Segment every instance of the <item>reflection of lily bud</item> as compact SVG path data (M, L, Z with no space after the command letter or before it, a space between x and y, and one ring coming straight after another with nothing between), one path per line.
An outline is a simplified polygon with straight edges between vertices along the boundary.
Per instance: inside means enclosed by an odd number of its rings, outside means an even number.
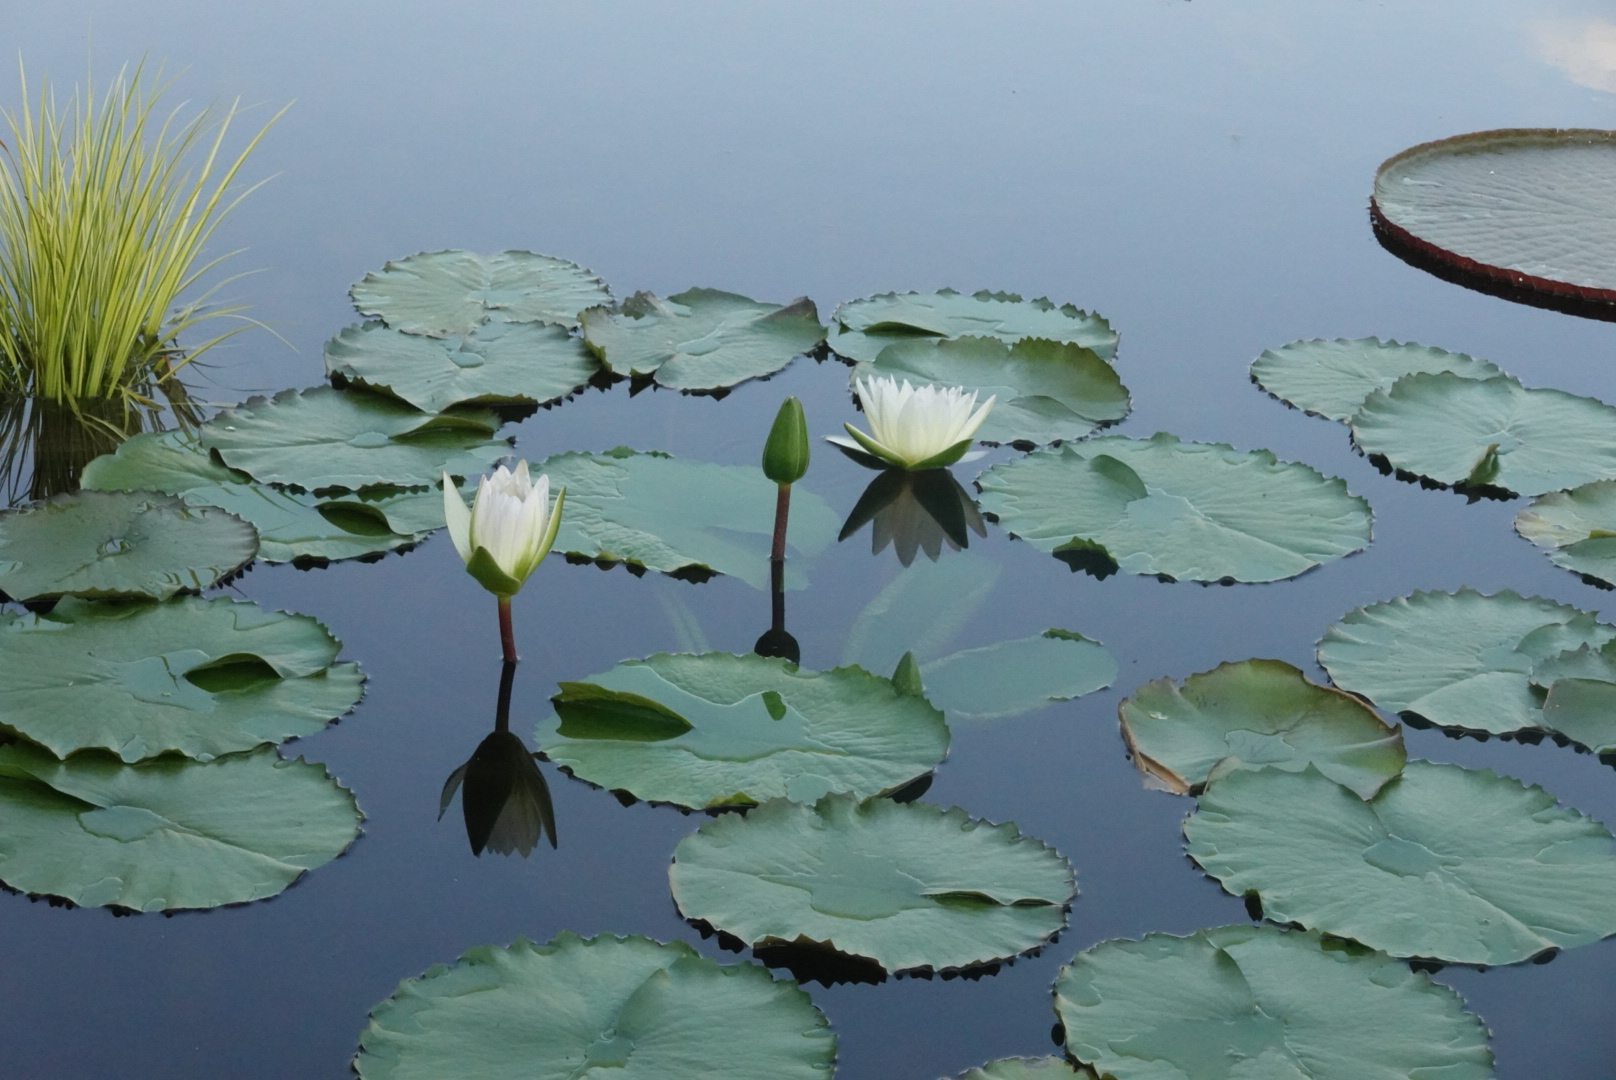
M457 789L462 788L462 807L468 840L475 855L480 855L485 848L506 856L518 850L524 857L530 854L542 834L547 833L552 847L557 845L554 811L547 783L532 754L518 737L507 730L495 730L482 741L471 758L447 779L440 800L440 821Z
M924 550L932 561L939 559L944 543L955 552L969 546L968 529L985 538L987 529L972 497L945 468L915 472L888 470L878 475L865 490L841 530L838 540L845 540L872 521L872 552L878 554L892 543L903 566L911 565L918 550Z

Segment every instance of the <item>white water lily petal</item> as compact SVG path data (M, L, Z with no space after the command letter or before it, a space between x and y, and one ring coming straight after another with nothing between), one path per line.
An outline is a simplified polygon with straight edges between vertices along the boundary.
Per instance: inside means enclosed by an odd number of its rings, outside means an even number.
M456 485L448 473L443 472L443 488L445 516L451 541L463 561L469 561L474 549L470 543L471 521L471 510L465 503Z
M856 389L870 428L866 449L894 465L907 469L934 458L961 442L970 440L995 402L992 396L978 408L977 394L958 387L923 386L916 388L906 379L901 385L890 376L855 380Z
M468 511L457 495L446 495L445 509L451 535L463 559L469 563L476 550L483 549L502 573L520 584L530 576L547 554L554 539L553 516L549 501L550 484L547 475L531 478L527 462L522 460L514 471L501 465L493 474L481 477L472 507Z

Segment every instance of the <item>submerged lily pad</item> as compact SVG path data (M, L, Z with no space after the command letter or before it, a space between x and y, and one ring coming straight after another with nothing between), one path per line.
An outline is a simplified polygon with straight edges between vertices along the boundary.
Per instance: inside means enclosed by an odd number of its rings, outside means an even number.
M1032 337L1073 344L1093 350L1103 361L1114 359L1119 337L1104 318L1069 304L1057 306L1046 298L1025 300L1017 294L984 290L968 295L946 288L933 293L886 293L844 303L835 310L829 345L840 355L856 361L874 362L885 347L905 339L922 338L994 337L1008 343Z
M646 800L693 808L760 803L778 797L810 803L831 792L849 792L862 797L890 793L933 770L946 756L950 734L941 714L922 697L909 695L890 680L851 666L818 673L763 656L708 653L699 655L658 654L643 660L630 660L581 682L565 682L552 701L558 711L538 725L537 746L554 762L582 780Z
M1351 695L1310 682L1297 668L1281 661L1256 659L1230 663L1186 679L1182 687L1166 678L1147 683L1119 705L1122 733L1145 780L1178 794L1199 791L1211 777L1235 769L1272 767L1296 772L1310 766L1368 799L1403 768L1406 757L1402 734Z
M1359 410L1368 396L1378 390L1389 390L1401 377L1418 372L1448 372L1465 378L1482 379L1506 374L1490 362L1428 346L1367 338L1299 341L1263 353L1251 366L1251 379L1272 396L1310 414L1346 423Z
M1038 948L1066 925L1066 909L1077 893L1072 866L1048 845L1021 834L1015 826L974 820L958 808L831 795L809 807L779 800L742 815L723 815L679 842L669 874L675 901L685 918L702 921L755 947L809 942L875 961L889 972L962 969L1011 958Z
M718 573L734 576L757 588L769 588L768 552L773 530L777 487L756 468L687 461L657 452L642 453L621 447L599 454L571 452L549 458L533 470L549 475L552 488L567 487L567 502L554 549L577 561L627 564L633 569L702 576ZM797 483L793 489L787 539L796 556L786 561L786 587L801 588L807 584L800 564L829 545L837 535L838 517L823 500Z
M352 1067L365 1080L452 1077L462 1080L523 1080L591 1074L665 1080L829 1080L834 1070L836 1039L806 993L755 964L717 965L681 941L662 944L643 937L599 936L585 940L566 930L541 946L519 938L507 948L484 946L468 950L454 966L436 965L418 978L406 980L373 1011Z
M844 665L856 664L872 671L892 671L907 652L923 664L939 658L991 596L1004 569L1000 563L968 550L957 557L935 562L918 562L896 574L856 616L846 636L840 663Z
M1493 1060L1485 1027L1454 991L1384 955L1322 939L1317 934L1244 924L1197 931L1183 938L1155 932L1138 941L1107 940L1077 955L1055 981L1055 1009L1064 1028L1067 1052L1100 1075L1118 1080L1183 1080L1187 1078L1286 1078L1290 1080L1407 1080L1414 1077L1450 1080L1491 1080Z
M1082 1075L1061 1057L1028 1058L1019 1057L999 1060L968 1070L959 1076L958 1080L1060 1080L1065 1077L1075 1077Z
M688 391L724 390L750 379L769 376L783 369L797 356L813 350L826 335L813 302L804 296L784 306L759 302L735 294L698 287L664 299L642 291L615 308L597 307L582 312L583 335L589 348L616 374L633 378L654 377L659 386Z
M1556 491L1542 495L1518 513L1514 525L1519 534L1547 553L1553 563L1602 585L1616 588L1616 481L1596 481L1565 491Z
M601 367L589 350L563 326L489 321L463 337L444 340L395 330L375 321L345 329L324 346L327 372L394 396L426 412L438 412L458 404L549 404L581 390Z
M201 760L313 734L352 709L360 700L363 677L354 663L334 663L341 644L312 617L265 611L247 600L184 598L161 604L128 604L64 599L47 615L25 614L0 623L0 730L20 734L61 757L88 748L106 749L129 762L173 752Z
M978 478L983 513L995 514L1003 528L1041 549L1103 577L1117 569L1175 580L1261 582L1285 579L1363 548L1370 542L1371 514L1367 501L1348 493L1345 482L1301 464L1282 462L1266 451L1242 452L1223 444L1184 443L1163 432L1145 441L1111 436L1040 451L992 467Z
M966 337L955 339L909 339L886 346L874 361L856 363L850 376L850 385L865 377L887 377L917 385L955 386L976 392L982 402L995 395L995 404L974 437L982 442L1043 444L1087 437L1097 429L1122 420L1132 407L1129 393L1112 366L1087 347L1041 339L1023 339L1010 344L996 338Z
M1266 918L1354 940L1392 955L1480 965L1509 964L1616 935L1616 840L1602 824L1560 805L1547 791L1492 772L1413 760L1368 802L1311 768L1299 773L1270 770L1230 773L1208 786L1184 827L1190 857L1235 896L1257 894Z
M486 321L549 323L569 327L578 325L578 314L586 308L611 301L610 292L600 279L584 268L566 260L524 251L508 251L488 256L453 250L421 253L388 264L381 272L370 272L349 292L359 313L381 319L390 327L408 333L438 337L465 336Z
M1592 615L1542 597L1524 598L1508 589L1489 596L1465 587L1456 593L1420 592L1354 610L1328 629L1318 645L1318 660L1339 688L1365 697L1382 709L1444 727L1500 734L1542 726L1541 695L1532 689L1534 664L1586 644L1600 646L1616 637L1616 628L1596 621Z
M181 591L207 589L253 560L259 548L256 530L243 519L215 507L192 507L179 499L162 494L86 491L55 496L51 500L0 514L0 592L16 601L62 596L167 598Z
M291 486L318 494L332 490L356 491L372 486L421 487L439 483L444 470L457 477L479 475L512 451L509 442L492 438L501 422L491 410L465 406L432 415L383 395L318 387L301 391L285 390L271 399L258 398L221 413L201 429L202 445L218 454L224 463L262 482Z
M1117 662L1101 644L1072 631L1052 629L1038 635L961 651L921 666L921 674L927 698L952 719L1000 719L1021 715L1053 702L1076 698L1110 686L1117 674Z
M39 748L16 744L0 747L0 881L27 894L58 896L84 907L113 906L141 911L208 908L273 897L304 874L339 856L357 838L361 816L350 793L329 777L322 765L281 759L272 747L203 764L168 757L130 766L100 754L81 754L61 762Z
M1600 401L1551 389L1528 389L1509 376L1475 379L1449 373L1419 373L1399 379L1390 390L1372 393L1351 420L1354 442L1364 452L1398 470L1443 484L1471 489L1489 488L1531 496L1616 476L1616 410Z

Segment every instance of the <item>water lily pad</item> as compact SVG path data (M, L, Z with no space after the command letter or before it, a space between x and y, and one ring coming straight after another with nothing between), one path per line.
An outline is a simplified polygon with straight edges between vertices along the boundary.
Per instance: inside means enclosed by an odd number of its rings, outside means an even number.
M1507 375L1479 380L1448 373L1420 373L1399 379L1390 390L1372 393L1351 421L1355 444L1367 454L1398 470L1445 485L1494 489L1532 496L1616 476L1616 409L1597 400L1550 389L1528 389Z
M492 438L501 421L488 409L465 406L431 415L384 395L319 387L300 391L286 390L271 399L258 398L221 413L201 429L202 444L229 465L261 482L291 486L318 494L333 490L356 491L373 486L420 487L438 483L444 470L457 477L479 475L511 452L510 443Z
M130 766L100 754L80 754L64 762L35 747L16 744L0 747L0 881L22 893L63 897L83 907L114 906L141 911L208 908L262 899L276 895L304 874L339 856L357 838L362 817L351 794L329 777L322 765L281 759L272 747L202 763L167 757Z
M1616 481L1596 481L1565 491L1550 492L1539 497L1517 514L1514 525L1519 534L1547 553L1552 563L1603 586L1616 587Z
M1342 422L1349 421L1372 392L1390 389L1401 377L1418 372L1448 372L1465 378L1482 379L1505 374L1490 362L1428 346L1369 338L1297 341L1264 353L1251 365L1251 379L1272 396L1310 414Z
M942 714L922 697L907 694L890 680L853 666L815 673L778 659L708 652L700 655L658 654L643 660L630 660L581 682L565 682L552 700L558 712L538 724L537 745L551 760L578 778L646 800L692 808L759 803L776 797L810 803L831 792L849 792L862 797L889 793L933 770L946 756L950 736Z
M591 352L563 326L526 322L488 321L463 337L442 339L391 329L377 321L345 329L324 346L327 372L394 396L430 413L461 404L549 404L581 390L601 367Z
M1060 1080L1065 1077L1075 1077L1082 1075L1061 1057L1028 1058L1019 1057L998 1060L966 1071L959 1076L958 1080Z
M960 651L920 667L927 699L944 710L949 719L1002 719L1027 713L1050 703L1076 698L1109 686L1117 675L1117 662L1100 643L1068 630L1052 629L1036 636Z
M567 931L541 946L520 938L506 948L484 946L468 950L454 966L436 965L420 977L403 981L393 995L374 1009L353 1068L365 1080L452 1077L462 1080L510 1080L607 1074L630 1080L830 1080L837 1040L806 993L755 964L717 965L681 941L662 944L643 937L599 936L585 940Z
M552 488L567 487L566 508L554 549L575 560L628 564L633 569L702 576L718 573L734 576L761 590L769 587L768 557L777 489L756 467L722 465L684 460L660 453L640 453L621 447L600 454L568 453L549 458L533 470L549 475ZM802 561L821 552L836 537L839 518L823 500L797 483L793 489L787 541L795 555L786 562L786 587L805 587Z
M486 257L463 251L423 252L398 261L390 261L382 271L368 273L349 293L361 314L382 319L390 327L408 333L438 337L454 337L468 334L486 321L531 322L576 327L579 313L590 306L612 302L610 292L601 280L579 265L559 258L522 251L508 251Z
M1113 360L1120 337L1103 317L1066 304L1057 306L1046 298L1025 300L1017 294L984 290L968 295L946 288L933 293L886 293L844 303L835 310L829 345L840 355L856 361L874 362L884 347L909 338L995 337L1008 343L1032 337L1074 344L1093 350L1102 360Z
M1507 284L1585 300L1616 300L1616 226L1608 210L1616 196L1616 133L1600 130L1508 129L1463 135L1413 147L1387 160L1377 172L1371 209L1377 228L1420 254L1454 268Z
M996 515L1002 527L1029 543L1102 577L1117 569L1176 580L1262 582L1294 577L1318 565L1362 549L1369 543L1372 516L1367 501L1348 493L1345 482L1301 464L1282 462L1266 451L1242 452L1223 444L1185 443L1163 432L1145 441L1111 436L1040 451L992 467L979 477L982 512Z
M1278 660L1248 660L1221 665L1212 671L1190 676L1181 686L1166 678L1147 683L1119 705L1122 733L1147 784L1180 794L1198 792L1210 778L1233 769L1273 767L1297 772L1310 765L1367 799L1402 769L1406 756L1402 734L1351 695L1315 684L1294 667Z
M749 379L770 376L787 366L794 358L815 348L826 335L813 302L804 296L784 306L755 301L735 294L699 287L664 299L642 291L615 308L598 307L582 312L585 342L613 373L636 378L653 376L659 385L684 391L711 391L730 388Z
M219 508L190 506L178 498L149 492L78 492L0 514L0 592L16 601L62 596L167 598L181 591L206 589L253 560L258 550L258 534L248 522Z
M1097 429L1124 419L1132 406L1127 390L1111 365L1085 346L1040 339L1023 339L1010 344L996 338L966 337L955 339L905 339L885 347L875 360L854 365L849 384L866 377L888 377L917 385L957 386L977 393L982 402L995 395L995 404L974 437L982 442L1038 444L1087 437Z
M1596 754L1609 755L1616 752L1616 680L1566 677L1558 679L1549 687L1543 706L1544 725Z
M92 747L109 751L129 762L174 752L201 760L313 734L349 711L360 701L362 676L354 663L335 663L341 644L312 617L263 610L247 600L187 597L160 604L130 604L64 599L47 615L22 615L0 624L0 730L22 735L61 756Z
M1553 794L1493 772L1414 760L1368 802L1311 768L1299 773L1270 770L1230 773L1208 786L1184 827L1190 857L1234 895L1257 894L1266 918L1352 939L1392 955L1480 965L1509 964L1616 935L1616 838L1599 822L1557 804Z
M755 947L809 942L875 961L888 972L963 969L1015 957L1041 946L1066 925L1066 909L1076 894L1075 874L1067 861L1042 842L1023 836L1015 826L974 820L958 808L831 795L809 807L781 800L762 805L745 815L722 815L678 843L669 875L675 900L686 919L702 921Z
M1055 982L1055 1008L1064 1027L1067 1051L1101 1075L1119 1080L1286 1078L1290 1080L1406 1080L1413 1077L1452 1080L1491 1080L1493 1060L1482 1021L1465 1010L1458 993L1384 955L1322 939L1317 934L1238 924L1203 930L1182 938L1156 933L1139 940L1108 940L1080 953Z
M1447 728L1502 734L1542 726L1541 695L1532 689L1534 664L1585 644L1602 645L1616 637L1616 628L1596 621L1592 615L1545 598L1526 598L1507 590L1489 596L1464 587L1456 593L1420 592L1354 610L1328 629L1318 645L1318 660L1338 687L1371 700L1378 708Z

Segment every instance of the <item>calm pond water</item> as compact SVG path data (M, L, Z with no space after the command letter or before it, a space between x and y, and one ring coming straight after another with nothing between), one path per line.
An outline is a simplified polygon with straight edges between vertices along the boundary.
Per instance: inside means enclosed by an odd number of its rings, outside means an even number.
M1189 801L1143 790L1117 733L1116 702L1146 680L1251 657L1279 657L1314 674L1313 641L1351 607L1421 589L1516 589L1616 615L1611 598L1552 566L1509 528L1518 504L1466 501L1385 478L1352 450L1343 428L1287 409L1248 384L1245 368L1260 351L1298 338L1378 335L1482 355L1529 383L1616 400L1612 327L1470 293L1405 266L1375 244L1365 210L1375 166L1405 146L1460 132L1509 126L1616 127L1615 100L1595 62L1570 60L1563 40L1607 8L1599 3L1101 0L1078 3L339 4L60 0L7 6L0 51L62 79L148 54L182 70L182 96L296 104L252 164L275 178L246 204L223 240L265 271L233 287L294 349L262 333L237 338L204 394L218 401L321 381L320 344L354 319L345 289L367 270L420 249L533 249L583 262L624 294L708 285L780 302L805 293L821 306L889 289L1011 289L1101 311L1123 335L1117 364L1136 409L1120 430L1267 448L1344 478L1377 512L1373 547L1286 584L1208 588L1123 576L1097 582L995 531L967 554L1000 568L992 593L944 651L1065 627L1104 641L1122 668L1112 689L1011 721L961 725L927 800L1015 823L1073 860L1082 892L1059 944L981 981L914 980L810 990L841 1038L839 1077L930 1080L1003 1055L1052 1053L1049 984L1072 952L1106 938L1241 922L1246 912L1184 858L1179 827ZM458 820L436 821L439 787L490 727L500 671L493 605L438 537L406 556L312 572L259 567L238 584L246 597L322 618L371 677L364 705L338 726L289 748L324 763L355 793L369 820L354 849L275 900L199 914L121 918L0 895L0 1057L5 1075L56 1080L341 1077L372 1007L404 978L480 944L607 931L684 939L719 957L674 911L665 871L675 843L705 819L639 805L555 776L560 850L473 858ZM511 728L529 736L558 680L598 673L625 658L702 645L744 652L768 623L768 597L728 577L702 585L571 566L551 559L515 602L522 661ZM721 402L663 392L590 394L521 425L517 448L529 457L626 443L719 462L753 464L779 399L799 394L817 436L854 417L841 365L804 361ZM1489 1023L1505 1080L1608 1078L1616 1052L1616 941L1533 966L1441 973ZM787 603L806 666L840 663L854 618L899 568L890 551L872 559L866 533L827 552ZM1616 823L1616 772L1570 750L1409 732L1410 755L1497 768ZM804 484L844 513L869 474L823 448Z

